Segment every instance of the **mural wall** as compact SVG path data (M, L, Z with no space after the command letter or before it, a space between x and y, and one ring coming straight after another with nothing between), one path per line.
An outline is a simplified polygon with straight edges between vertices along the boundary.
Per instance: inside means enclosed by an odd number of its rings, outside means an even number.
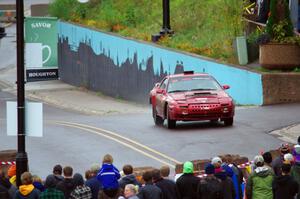
M76 86L84 86L94 91L98 91L111 96L141 102L147 102L149 92L156 82L160 81L165 75L170 74L179 73L185 70L193 70L196 72L205 72L211 74L222 84L227 84L232 87L227 91L236 101L239 104L251 104L260 105L263 103L261 75L248 71L207 60L197 56L193 56L165 49L152 44L132 40L100 32L83 27L63 22L59 22L59 37L58 52L59 72L61 80Z

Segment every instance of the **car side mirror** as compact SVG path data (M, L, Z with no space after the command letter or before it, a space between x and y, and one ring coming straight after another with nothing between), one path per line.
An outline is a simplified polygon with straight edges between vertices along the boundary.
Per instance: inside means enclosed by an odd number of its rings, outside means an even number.
M164 89L160 89L160 88L156 90L156 93L159 94L165 94L166 91Z
M230 88L230 86L228 85L224 85L222 86L224 90L226 90Z

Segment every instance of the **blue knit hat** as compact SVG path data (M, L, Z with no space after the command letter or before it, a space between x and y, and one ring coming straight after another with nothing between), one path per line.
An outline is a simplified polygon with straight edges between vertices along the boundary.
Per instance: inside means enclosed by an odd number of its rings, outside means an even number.
M209 163L209 164L206 165L205 169L205 173L208 174L214 174L215 173L215 169L214 165Z

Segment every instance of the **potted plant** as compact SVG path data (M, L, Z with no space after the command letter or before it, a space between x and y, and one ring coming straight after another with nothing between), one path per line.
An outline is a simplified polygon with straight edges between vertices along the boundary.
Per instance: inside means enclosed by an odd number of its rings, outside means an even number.
M293 27L291 22L289 9L286 0L271 0L270 9L270 14L265 31L258 39L258 43L260 44L260 48L259 61L261 66L268 69L273 69L290 70L295 68L300 65L300 37L295 35L293 31Z

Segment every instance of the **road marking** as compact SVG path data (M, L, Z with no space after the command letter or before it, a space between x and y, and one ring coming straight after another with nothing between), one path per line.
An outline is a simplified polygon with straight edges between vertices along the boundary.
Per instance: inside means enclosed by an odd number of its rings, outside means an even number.
M108 139L112 140L121 144L138 152L161 163L165 164L171 167L171 168L175 168L175 166L154 156L133 146L116 138L114 138L108 135L105 135L105 134L98 131L83 127L78 126L73 124L69 124L62 122L55 122L55 124L56 124L69 127L76 128L92 133L103 136L104 137ZM104 132L106 131L105 129Z
M167 159L176 163L177 164L181 164L183 163L171 157L157 151L153 149L138 142L123 136L111 131L99 128L96 127L83 124L68 122L64 122L62 123L68 124L75 125L87 128L90 128L96 130L102 131L114 136L118 137L132 143L137 145L143 148ZM60 121L56 121L60 123L62 122Z

